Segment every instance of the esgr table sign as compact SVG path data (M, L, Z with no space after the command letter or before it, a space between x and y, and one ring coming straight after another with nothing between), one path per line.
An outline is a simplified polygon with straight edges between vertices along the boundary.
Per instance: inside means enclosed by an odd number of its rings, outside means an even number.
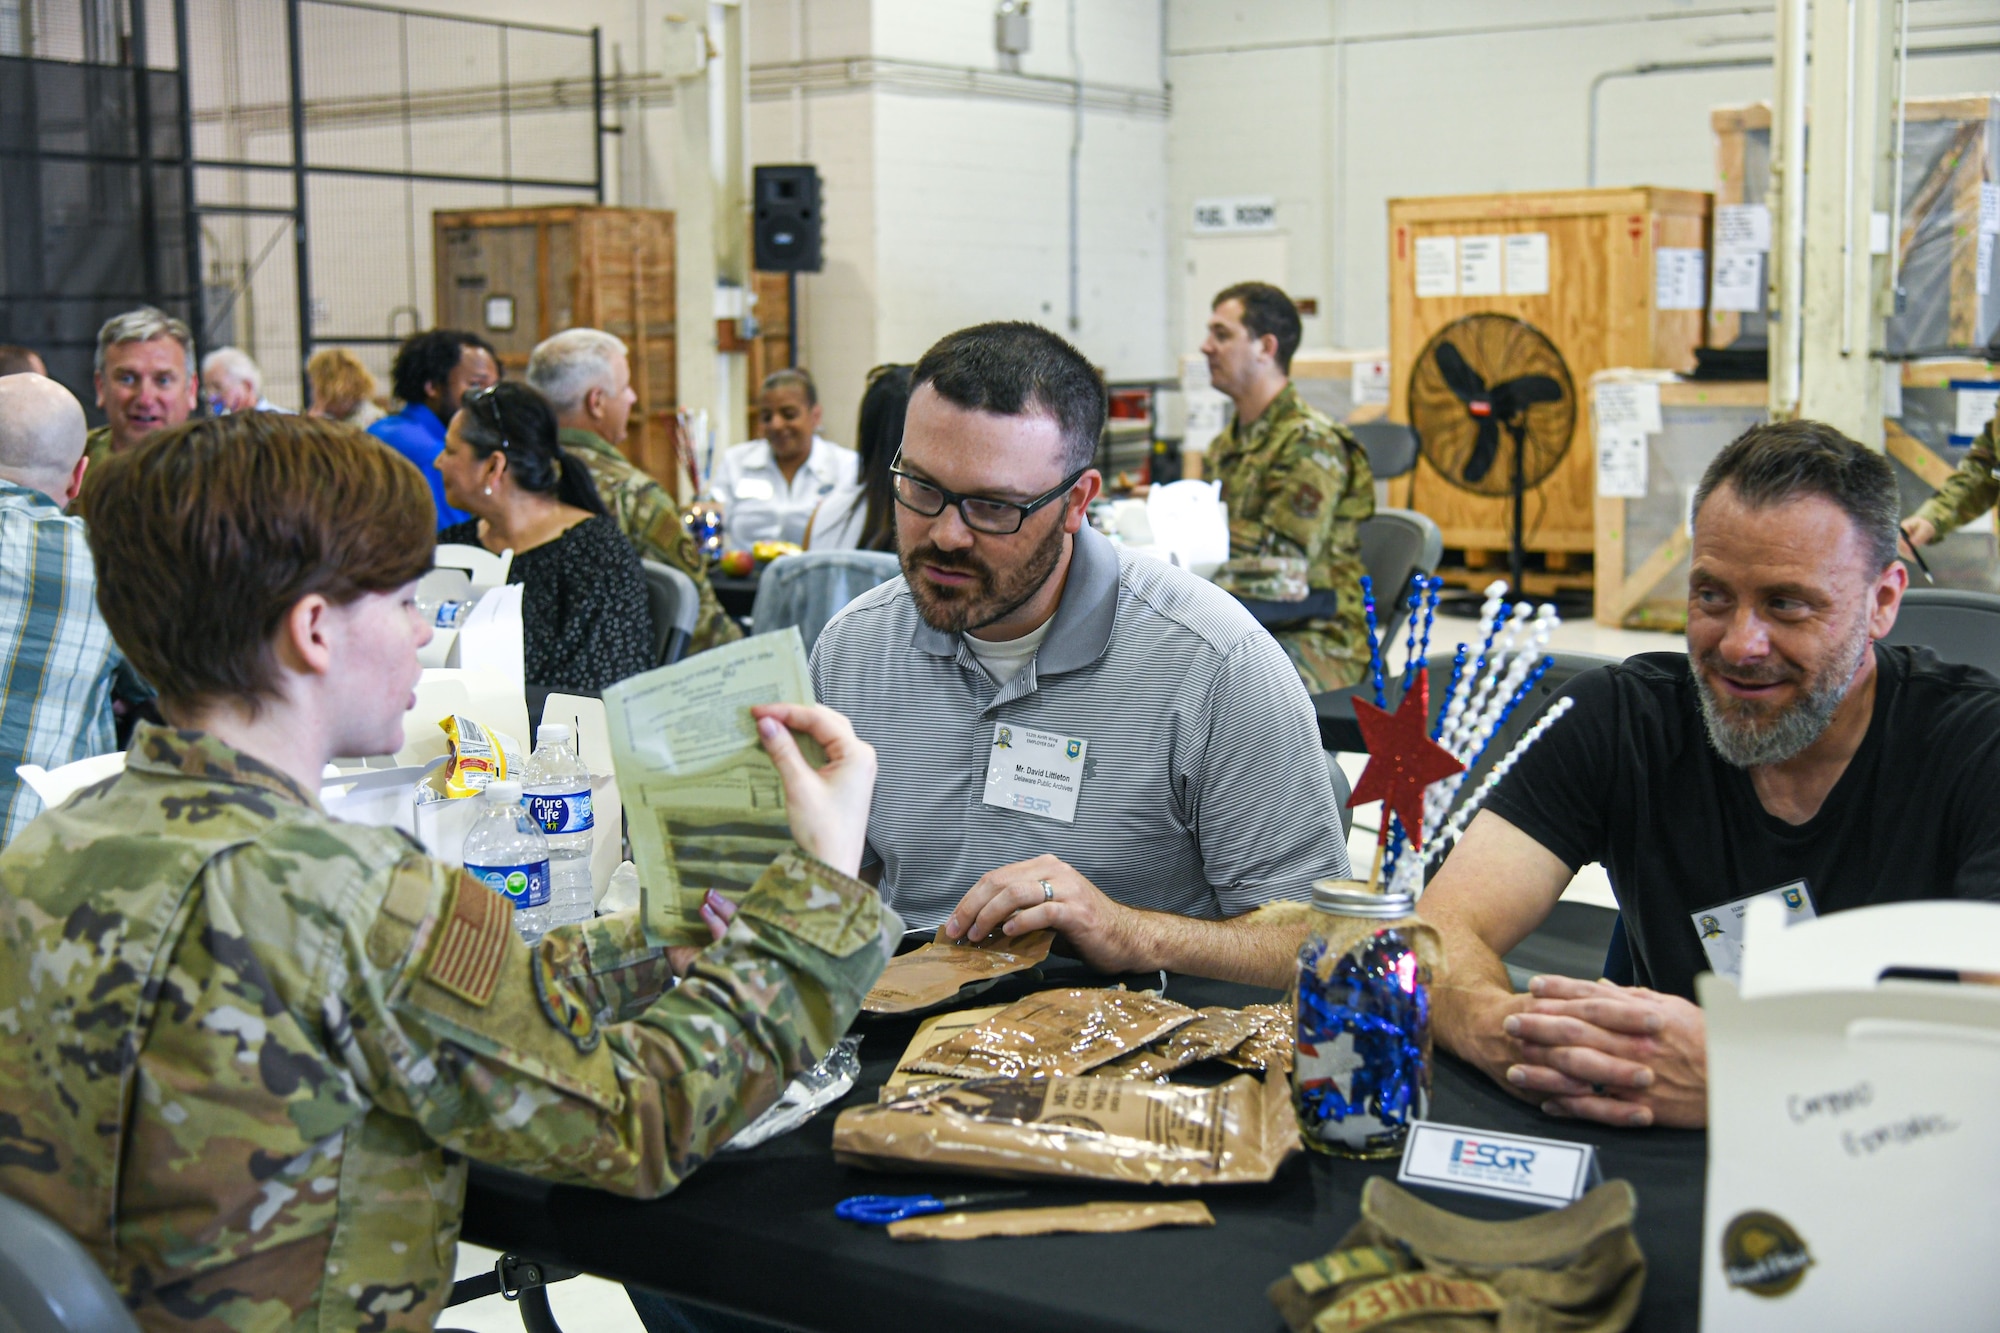
M1561 1207L1580 1197L1601 1178L1593 1146L1560 1140L1498 1135L1472 1128L1419 1120L1412 1127L1397 1178L1401 1182L1501 1198L1544 1207Z

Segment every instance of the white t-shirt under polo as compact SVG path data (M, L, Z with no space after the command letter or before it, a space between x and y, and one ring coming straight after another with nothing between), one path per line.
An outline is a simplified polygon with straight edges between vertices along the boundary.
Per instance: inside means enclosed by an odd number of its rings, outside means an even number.
M865 861L882 866L881 892L914 929L936 927L983 873L1045 853L1062 858L1115 899L1133 906L1207 919L1238 915L1272 899L1306 899L1314 879L1348 876L1348 863L1310 699L1281 648L1233 597L1182 570L1122 551L1087 526L1078 533L1062 600L1036 656L1003 686L995 686L964 639L923 625L904 580L895 579L858 598L826 626L811 659L818 699L845 714L876 751L879 770ZM998 724L1087 741L1073 824L985 803L985 778Z
M1052 616L1040 626L1026 634L1011 640L987 640L970 633L964 636L964 643L995 685L1005 688L1036 655L1054 623Z

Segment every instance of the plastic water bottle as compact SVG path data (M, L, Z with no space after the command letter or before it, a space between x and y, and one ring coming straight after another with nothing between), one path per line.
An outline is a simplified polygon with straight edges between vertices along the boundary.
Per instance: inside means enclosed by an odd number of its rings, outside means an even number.
M548 907L551 900L550 857L547 840L524 808L521 784L511 781L494 781L478 796L482 807L465 841L462 859L466 871L514 902L516 929L532 945L550 926Z
M571 729L564 724L545 723L538 729L536 748L523 767L522 782L526 809L547 840L551 862L551 897L548 910L549 926L588 919L594 914L591 857L594 839L594 818L590 774L570 745Z

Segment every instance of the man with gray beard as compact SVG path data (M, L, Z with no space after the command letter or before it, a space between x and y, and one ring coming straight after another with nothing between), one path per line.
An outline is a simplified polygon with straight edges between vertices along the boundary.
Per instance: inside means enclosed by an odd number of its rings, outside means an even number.
M1711 462L1695 495L1686 654L1646 654L1575 678L1566 691L1576 703L1494 792L1425 893L1419 911L1445 935L1450 977L1435 993L1436 1032L1444 1045L1548 1112L1626 1126L1706 1124L1705 1022L1692 997L1698 972L1738 973L1744 904L1771 895L1796 919L1898 900L2000 897L2000 828L1988 801L2000 780L2000 680L1974 668L1946 665L1927 649L1886 646L1908 578L1896 554L1898 491L1888 461L1821 423L1797 421L1753 428ZM1579 866L1603 863L1621 908L1638 986L1543 976L1515 995L1500 959L1544 920Z

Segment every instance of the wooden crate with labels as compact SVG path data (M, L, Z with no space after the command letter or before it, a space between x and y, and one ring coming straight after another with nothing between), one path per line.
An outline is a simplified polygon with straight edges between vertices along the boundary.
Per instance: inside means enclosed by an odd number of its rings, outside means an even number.
M1411 421L1410 385L1432 336L1464 316L1491 313L1526 322L1554 347L1578 396L1596 372L1616 365L1690 370L1703 333L1710 196L1704 192L1637 187L1391 200L1389 206L1391 420ZM1524 496L1522 538L1529 557L1526 592L1540 596L1560 588L1590 588L1596 540L1595 460L1585 405L1578 401L1568 449ZM1422 458L1413 473L1390 486L1391 503L1424 511L1441 526L1447 551L1445 577L1465 587L1480 587L1506 568L1511 537L1512 498L1475 493Z
M573 327L594 327L615 335L628 345L632 384L638 396L623 449L641 468L672 486L679 470L668 425L676 403L674 216L671 212L586 205L434 212L437 325L476 332L492 343L510 374L522 374L533 346L554 333Z

